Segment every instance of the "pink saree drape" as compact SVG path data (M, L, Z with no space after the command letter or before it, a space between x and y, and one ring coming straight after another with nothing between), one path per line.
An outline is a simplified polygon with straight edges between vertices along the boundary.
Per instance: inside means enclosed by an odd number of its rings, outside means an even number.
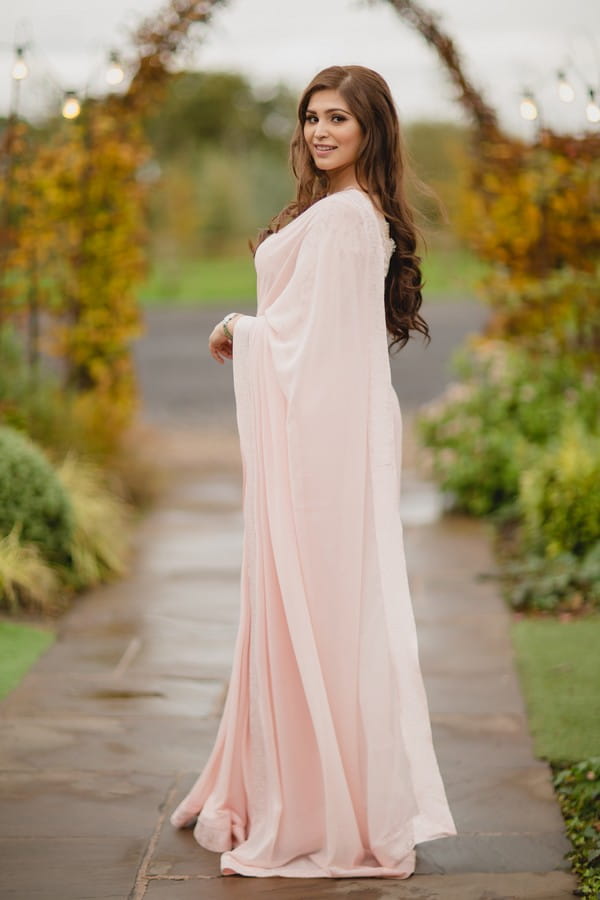
M354 187L323 198L259 246L256 255L258 314L237 319L233 343L233 376L243 469L244 535L240 619L227 698L213 749L199 778L170 818L178 828L197 818L193 834L200 845L221 853L221 874L304 877L407 877L415 870L415 843L456 834L433 746L427 699L420 669L416 629L407 578L400 507L401 413L390 375L383 293L391 246L382 229L386 224L365 194Z

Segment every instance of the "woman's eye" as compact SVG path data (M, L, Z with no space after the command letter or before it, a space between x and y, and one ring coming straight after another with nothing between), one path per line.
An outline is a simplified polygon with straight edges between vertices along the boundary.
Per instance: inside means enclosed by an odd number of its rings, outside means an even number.
M335 115L331 117L333 118L331 119L337 119L340 121L346 121L345 117L340 115ZM309 115L305 117L305 121L310 121L317 118L318 117L311 115Z

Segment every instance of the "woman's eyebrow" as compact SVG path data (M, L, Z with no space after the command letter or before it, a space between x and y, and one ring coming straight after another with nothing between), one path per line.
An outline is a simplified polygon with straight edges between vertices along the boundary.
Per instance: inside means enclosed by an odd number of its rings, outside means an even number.
M341 108L333 108L325 110L325 113L329 113L337 111L343 112L349 115L350 114L348 111ZM306 110L307 113L315 113L315 110L309 109Z

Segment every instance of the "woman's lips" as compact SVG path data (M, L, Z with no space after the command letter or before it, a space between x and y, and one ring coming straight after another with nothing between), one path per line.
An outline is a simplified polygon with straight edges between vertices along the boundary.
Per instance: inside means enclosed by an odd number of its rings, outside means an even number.
M336 149L337 149L335 146L329 147L322 149L318 146L315 146L314 148L317 155L322 156L324 156L330 153Z

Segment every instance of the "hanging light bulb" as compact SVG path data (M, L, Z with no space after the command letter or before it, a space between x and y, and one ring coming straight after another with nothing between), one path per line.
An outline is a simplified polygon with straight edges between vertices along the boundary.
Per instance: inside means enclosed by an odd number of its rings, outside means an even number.
M520 104L520 113L523 119L534 121L538 116L538 109L531 91L525 90L522 94L522 98Z
M110 53L109 64L105 77L108 84L112 86L117 86L123 82L125 75L124 71L117 53L113 51Z
M75 91L66 91L62 107L62 116L67 119L74 119L78 117L81 111L80 103L76 95Z
M12 78L17 81L23 80L27 77L29 70L24 58L24 47L17 47L15 53L16 53L12 71Z
M558 79L558 94L560 99L564 102L569 103L573 101L575 96L575 91L565 75L564 71L558 71L557 75Z
M589 122L596 124L600 122L600 106L596 101L594 89L588 88L589 100L586 106L586 116Z

